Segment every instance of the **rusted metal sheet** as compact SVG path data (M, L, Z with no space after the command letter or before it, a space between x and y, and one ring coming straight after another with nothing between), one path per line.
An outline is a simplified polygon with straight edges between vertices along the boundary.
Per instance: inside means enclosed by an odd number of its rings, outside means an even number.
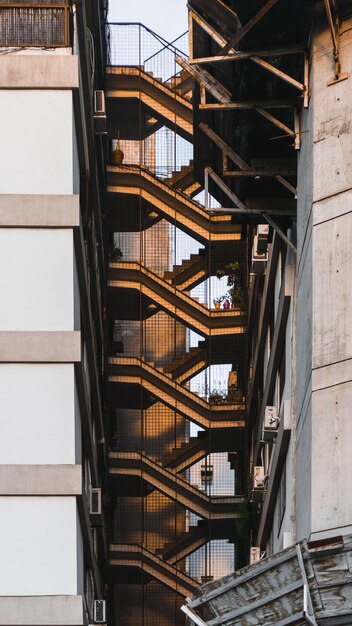
M202 585L187 606L209 626L217 626L221 624L228 626L251 626L300 624L304 623L334 625L352 623L352 535L311 543L303 542L245 568L230 576Z

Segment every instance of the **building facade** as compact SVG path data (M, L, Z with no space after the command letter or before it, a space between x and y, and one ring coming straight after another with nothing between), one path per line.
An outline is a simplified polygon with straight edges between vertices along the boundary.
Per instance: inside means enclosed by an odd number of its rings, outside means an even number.
M1 258L0 369L1 402L0 435L1 443L0 464L1 549L0 584L1 624L86 624L93 621L93 600L102 598L107 578L107 535L100 497L105 485L105 421L103 392L104 342L102 311L105 304L105 281L104 240L102 234L102 199L105 149L103 136L96 134L93 123L94 91L103 87L105 61L104 17L106 2L51 2L0 2L0 70L1 146L0 218Z
M223 0L189 0L189 31L170 44L142 24L107 24L107 2L0 2L0 95L1 109L0 244L2 304L0 308L0 500L2 527L0 546L0 626L81 626L94 623L184 625L183 609L199 626L308 623L332 626L351 623L351 487L350 352L350 158L351 2L270 0L232 2Z

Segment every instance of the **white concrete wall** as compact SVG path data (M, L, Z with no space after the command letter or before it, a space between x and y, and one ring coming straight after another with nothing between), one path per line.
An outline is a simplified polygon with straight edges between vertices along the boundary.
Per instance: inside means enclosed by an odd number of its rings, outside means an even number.
M302 118L302 147L299 159L298 236L297 353L297 494L297 540L306 537L317 538L350 532L352 519L352 456L352 433L350 409L352 397L351 371L352 367L352 284L350 270L352 254L352 217L351 205L352 171L350 166L352 154L352 103L351 96L352 44L351 19L342 25L341 48L342 71L349 71L349 79L328 85L334 73L334 62L329 31L316 32L312 40L312 67L310 75L310 103Z
M0 463L5 464L75 464L75 453L74 368L73 364L19 364L0 364L0 390L1 406L0 429Z
M0 193L33 194L73 194L73 133L72 92L68 90L39 90L0 90L0 109L2 113L0 120L1 152L3 157L1 161Z
M0 497L0 506L1 530L0 537L0 585L1 595L7 596L50 595L75 595L77 591L77 539L76 498L70 497Z
M0 174L1 223L0 230L0 330L7 346L14 342L11 331L15 331L19 357L9 350L0 353L0 460L2 475L16 471L13 465L19 465L18 474L23 480L14 481L13 491L3 488L0 504L0 596L33 597L33 613L38 623L79 624L77 613L68 616L57 611L59 595L69 598L83 593L84 561L83 539L77 508L81 485L80 468L68 467L82 463L82 434L81 415L75 377L74 353L69 351L61 359L53 331L62 331L63 342L69 346L78 338L72 331L80 330L80 298L72 227L76 224L68 209L62 218L61 203L73 204L73 194L79 194L79 166L73 105L72 89L78 87L77 57L32 51L30 55L9 55L0 76L0 135L1 139ZM10 224L6 220L6 209L19 205ZM65 472L69 478L65 488L61 479ZM48 596L47 605L35 601ZM27 363L7 362L17 358ZM14 492L25 495L6 495Z
M18 229L0 229L0 290L1 296L0 319L0 330L74 330L74 266L73 233L72 229Z

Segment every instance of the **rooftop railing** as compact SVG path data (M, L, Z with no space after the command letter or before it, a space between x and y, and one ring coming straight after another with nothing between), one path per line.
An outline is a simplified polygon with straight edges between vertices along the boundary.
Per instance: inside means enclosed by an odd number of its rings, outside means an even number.
M184 33L171 42L168 42L151 30L139 23L109 23L107 27L108 55L108 62L110 65L127 66L137 66L142 68L147 72L152 72L155 77L160 79L165 82L179 72L181 68L176 62L176 55L187 59L188 51L188 31Z

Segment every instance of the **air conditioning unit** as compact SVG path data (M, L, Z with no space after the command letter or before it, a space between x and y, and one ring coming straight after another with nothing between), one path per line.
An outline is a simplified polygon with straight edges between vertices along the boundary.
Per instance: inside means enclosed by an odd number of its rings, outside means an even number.
M254 467L254 471L253 486L254 490L264 490L266 485L267 477L264 472L264 467L262 466L256 466Z
M100 90L94 90L94 120L95 132L98 134L106 134L107 130L106 129L106 117L105 96L104 91Z
M268 260L267 252L263 253L258 252L258 236L256 235L253 241L252 257L251 272L250 270L251 275L261 275L265 274L267 260Z
M277 433L280 420L277 410L277 406L267 406L265 410L264 421L262 433L262 443L271 443L275 440Z
M266 406L265 408L264 423L264 429L267 430L272 430L277 431L279 425L280 419L278 413L277 407L275 406Z
M250 564L252 564L259 561L261 557L261 552L260 547L256 546L250 548Z
M264 238L268 239L269 235L269 224L258 224L257 229L257 234L258 238Z
M100 90L95 90L94 93L94 116L101 117L105 117L106 119L105 97L104 91Z
M93 620L95 624L101 624L106 623L106 601L104 600L94 600L93 605Z
M267 253L268 245L269 229L269 225L261 224L257 226L257 247L256 252L259 254L265 254Z
M101 488L90 488L89 510L91 515L101 515L102 509L101 505L102 503L101 492Z

